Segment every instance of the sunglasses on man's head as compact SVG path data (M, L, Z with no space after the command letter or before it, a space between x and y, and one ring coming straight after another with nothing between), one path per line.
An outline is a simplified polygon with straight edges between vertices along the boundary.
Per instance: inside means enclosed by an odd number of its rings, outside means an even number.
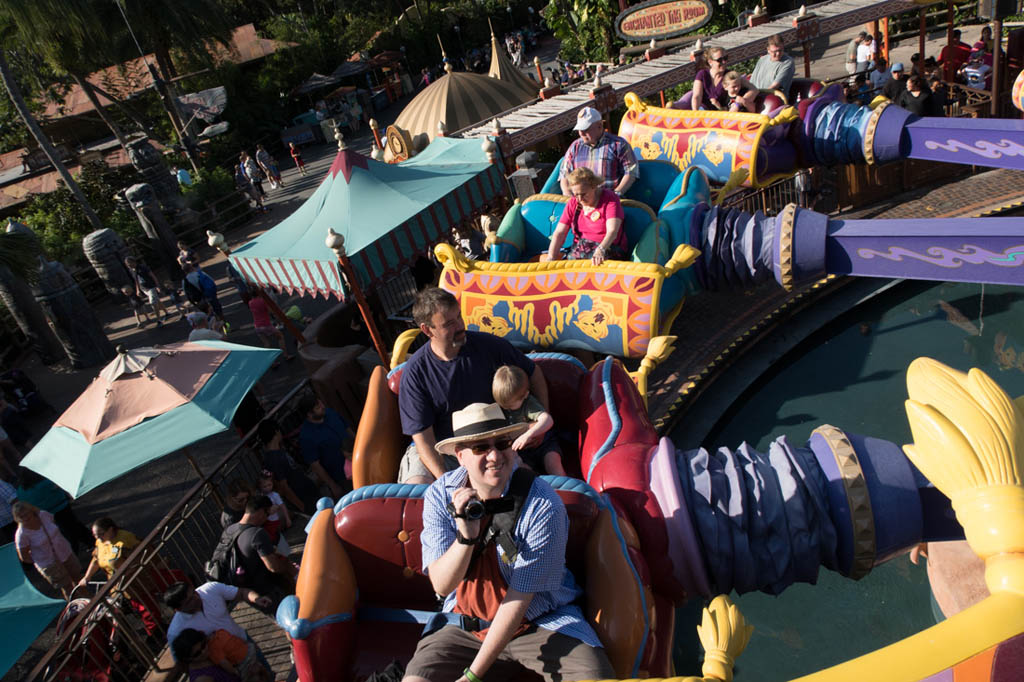
M488 453L493 449L500 451L509 449L513 443L512 439L506 438L503 438L492 441L474 443L460 444L459 449L470 449L475 455L484 455Z

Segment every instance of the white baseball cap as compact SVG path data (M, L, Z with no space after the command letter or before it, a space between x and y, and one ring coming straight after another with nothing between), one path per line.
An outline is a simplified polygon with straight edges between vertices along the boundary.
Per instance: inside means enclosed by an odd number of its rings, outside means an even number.
M591 107L585 107L579 111L576 124L574 128L575 131L581 131L589 128L596 123L602 120L601 114L595 109Z

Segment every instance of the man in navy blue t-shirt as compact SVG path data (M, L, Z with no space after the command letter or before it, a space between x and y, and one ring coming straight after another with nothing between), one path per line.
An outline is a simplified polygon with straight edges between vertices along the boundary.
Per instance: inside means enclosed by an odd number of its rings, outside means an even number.
M547 384L539 367L505 340L485 333L466 331L457 300L447 291L432 286L420 292L413 307L413 318L430 341L416 351L404 365L399 390L399 405L403 432L414 440L402 459L398 480L403 483L430 483L447 471L458 467L456 458L440 455L434 447L438 441L451 437L451 413L476 402L491 403L493 399L491 386L494 373L502 364L519 366L530 376L531 392L547 408Z

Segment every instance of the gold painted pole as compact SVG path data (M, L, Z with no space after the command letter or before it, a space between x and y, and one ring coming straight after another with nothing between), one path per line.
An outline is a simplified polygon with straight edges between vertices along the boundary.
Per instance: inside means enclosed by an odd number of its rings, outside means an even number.
M373 344L385 367L389 366L389 356L381 334L378 328L374 317L344 248L344 237L329 228L325 242L335 253L345 277L352 292L371 337Z
M257 287L258 294L266 303L272 314L279 319L289 332L297 341L301 345L305 345L307 342L301 331L294 323L281 309L273 299L262 287Z

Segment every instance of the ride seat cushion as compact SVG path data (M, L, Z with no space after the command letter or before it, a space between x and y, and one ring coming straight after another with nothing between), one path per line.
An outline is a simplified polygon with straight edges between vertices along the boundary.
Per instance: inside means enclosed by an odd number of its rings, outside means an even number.
M629 443L638 443L652 446L657 443L657 435L650 421L643 403L634 383L620 362L609 358L583 379L579 393L579 419L581 434L581 466L585 474L590 466L590 458L601 449L616 427L618 431L611 446ZM605 372L604 363L609 363L607 387L604 380Z
M422 572L420 534L422 527L422 498L381 497L361 500L344 507L335 517L335 530L345 546L357 578L361 603L397 608L436 609L436 601L429 580Z
M549 403L549 411L555 423L555 428L559 436L559 440L563 447L563 464L569 462L574 464L578 462L578 427L579 413L577 403L581 383L586 372L579 364L559 360L531 357L541 369L548 387Z

